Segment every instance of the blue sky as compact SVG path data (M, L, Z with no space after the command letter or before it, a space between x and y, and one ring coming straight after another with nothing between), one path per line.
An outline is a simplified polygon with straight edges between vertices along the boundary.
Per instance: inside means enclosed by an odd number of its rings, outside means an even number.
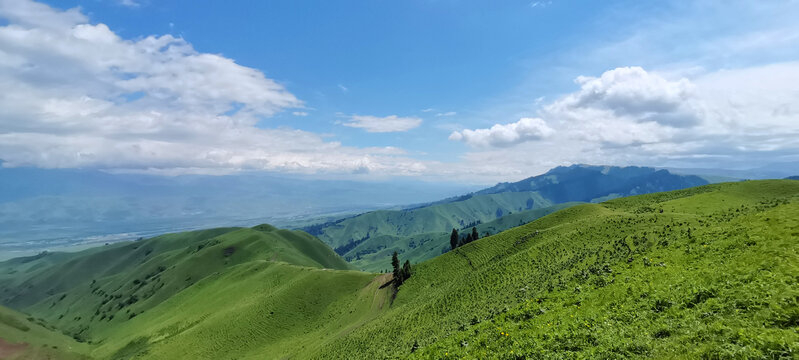
M448 129L438 129L435 124L456 122L445 113L457 112L462 118L520 83L520 76L527 73L530 62L585 41L577 34L592 33L605 26L596 20L602 14L638 3L634 1L621 2L603 9L594 0L571 4L550 4L533 7L529 1L486 2L440 1L363 1L329 2L322 1L210 2L198 7L194 1L137 2L138 6L125 6L113 1L54 1L49 3L61 8L80 6L93 19L106 23L120 35L129 38L168 33L185 38L200 52L219 53L245 66L260 69L307 103L307 117L299 119L289 111L265 120L262 126L287 126L310 131L335 133L342 141L354 146L396 146L427 153L440 160L456 155L462 145L443 140L449 135ZM335 125L339 113L348 114L415 116L426 118L422 130L412 133L371 134L365 137L362 130ZM550 78L551 87L564 87L562 83L571 84L571 77L560 80ZM541 96L553 93L553 89L541 89ZM430 142L437 143L436 151L431 151Z
M438 181L504 181L538 174L553 166L580 163L717 168L752 168L767 162L796 163L799 122L795 81L799 78L799 27L794 24L799 6L796 1L751 2L735 1L658 2L622 1L254 1L212 2L129 0L112 1L58 1L0 0L0 61L0 79L21 91L0 96L0 104L12 108L0 114L0 159L5 167L94 168L102 171L165 174L234 174L243 170L359 178L401 175Z

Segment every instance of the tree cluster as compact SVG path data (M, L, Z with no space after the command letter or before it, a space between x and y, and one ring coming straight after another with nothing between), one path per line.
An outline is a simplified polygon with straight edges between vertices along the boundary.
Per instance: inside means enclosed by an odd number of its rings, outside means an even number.
M397 252L394 252L392 256L393 278L394 283L397 288L404 283L404 281L411 277L411 267L410 263L407 259L401 267Z
M467 233L467 235L463 237L460 236L457 230L453 228L450 239L450 245L453 250L458 247L469 243L475 241L479 239L479 235L476 229L476 227L472 227L471 233Z

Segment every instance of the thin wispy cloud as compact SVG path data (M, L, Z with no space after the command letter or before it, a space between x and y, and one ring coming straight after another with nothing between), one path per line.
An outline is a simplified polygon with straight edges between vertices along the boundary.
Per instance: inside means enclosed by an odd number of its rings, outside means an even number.
M140 3L134 0L119 0L119 3L124 6L134 8L139 7L142 5Z
M341 123L345 126L364 129L365 131L375 133L398 132L403 132L411 130L419 126L424 121L420 118L414 117L401 117L393 115L382 117L358 115L349 115L349 121Z

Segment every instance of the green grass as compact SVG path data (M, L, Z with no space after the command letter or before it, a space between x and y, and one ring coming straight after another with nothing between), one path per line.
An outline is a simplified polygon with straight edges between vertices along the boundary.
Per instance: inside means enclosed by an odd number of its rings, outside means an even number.
M158 306L163 302L210 275L226 271L236 265L258 260L289 263L297 266L348 270L350 266L321 241L305 233L276 229L266 224L251 229L245 228L216 229L165 235L147 240L102 247L68 255L55 254L0 263L3 304L37 315L77 340L95 343L103 340L108 330L126 322Z
M465 200L407 210L383 210L370 212L353 217L322 227L320 231L312 233L334 248L344 246L353 241L357 242L381 235L388 235L403 237L419 234L449 231L453 228L461 228L472 222L488 222L510 213L549 206L553 204L534 192L521 192L480 195L473 196Z
M225 230L206 236L178 234L148 241L164 250L149 257L119 258L125 265L102 267L106 276L72 284L70 290L51 295L22 308L65 332L85 337L89 354L96 358L207 358L222 359L341 358L594 359L658 358L725 359L796 358L799 351L799 197L799 181L777 180L717 184L677 191L616 199L603 203L572 206L418 264L392 301L392 288L380 288L390 276L353 271L312 238L292 232L306 241L286 241L275 228ZM53 279L52 267L83 273L73 267L88 260L54 254L38 259L0 263L5 299L31 301L57 283L38 284ZM114 321L91 319L97 304L112 294L123 294L109 303L115 306L131 294L144 294L154 285L160 290L116 311ZM127 245L84 253L105 265L104 251L124 256ZM159 264L175 264L151 277L143 276ZM232 246L239 250L226 257L223 249ZM135 279L147 279L147 285L132 284ZM120 318L129 310L137 316Z
M205 358L281 358L313 353L328 342L375 317L379 312L389 307L390 289L378 289L388 278L360 272L301 267L269 261L254 261L236 266L223 273L210 276L165 302L158 307L110 330L105 335L109 339L99 345L93 354L99 358L123 358L125 353L150 359Z
M431 259L451 250L450 239L451 229L441 232L418 234L405 237L386 235L380 235L360 244L349 252L347 256L351 264L365 271L374 271L378 272L390 270L391 266L390 262L392 254L396 251L404 259L416 263ZM478 232L481 237L488 233L495 234L514 227L522 225L559 210L573 206L579 203L565 203L541 208L516 212L504 216L494 220L476 225ZM471 232L471 227L466 227L460 230L464 235Z
M707 180L691 175L677 175L653 168L574 165L569 167L558 167L542 175L529 178L513 183L500 183L493 187L460 197L447 199L418 208L403 210L387 210L368 212L360 215L306 227L306 231L317 236L332 247L347 260L366 271L384 271L394 250L415 262L429 259L440 254L448 248L450 229L470 228L475 224L494 222L492 234L534 220L536 213L529 210L549 208L558 210L562 204L584 202L600 202L624 196L679 189L707 184ZM526 212L522 217L512 216L505 221L501 218Z
M417 266L411 279L402 287L391 310L325 350L324 357L335 358L357 353L362 358L409 357L428 358L638 358L795 358L799 349L799 288L795 285L799 279L799 181L759 181L708 186L681 191L619 199L603 204L580 205L549 215L532 223L468 245ZM412 354L410 349L415 341L421 347Z
M0 357L7 359L45 359L49 358L60 359L88 359L83 353L90 351L88 346L76 342L71 338L53 330L41 319L34 318L7 308L0 306ZM2 347L10 345L16 347L12 352Z

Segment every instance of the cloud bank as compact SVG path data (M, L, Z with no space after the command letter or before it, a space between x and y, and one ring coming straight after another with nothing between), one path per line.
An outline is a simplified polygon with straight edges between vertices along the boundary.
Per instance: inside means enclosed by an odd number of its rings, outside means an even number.
M325 140L315 133L285 128L267 128L255 125L280 111L303 108L303 103L278 82L265 76L261 71L241 65L221 55L197 52L186 40L168 35L123 39L103 23L94 24L78 9L60 10L30 0L0 0L0 56L0 83L6 91L0 92L0 162L7 167L30 166L46 168L95 168L118 172L189 173L225 173L246 169L300 172L389 172L399 174L415 174L426 169L421 162L401 157L402 151L395 148L356 148ZM404 131L419 125L420 119L389 117L381 121L375 117L353 118L352 125L371 131ZM294 115L303 116L305 112L297 110Z
M518 168L545 168L566 163L651 164L661 166L717 168L719 163L734 168L744 164L799 161L799 92L795 89L799 80L799 61L730 70L709 72L690 78L674 78L637 67L621 67L607 71L596 77L580 76L575 81L579 89L540 106L536 119L523 119L515 123L494 125L489 128L453 132L449 139L463 142L475 148L463 158L478 167L486 163L482 171L505 171L510 174ZM508 146L513 153L534 154L530 157L508 156Z

